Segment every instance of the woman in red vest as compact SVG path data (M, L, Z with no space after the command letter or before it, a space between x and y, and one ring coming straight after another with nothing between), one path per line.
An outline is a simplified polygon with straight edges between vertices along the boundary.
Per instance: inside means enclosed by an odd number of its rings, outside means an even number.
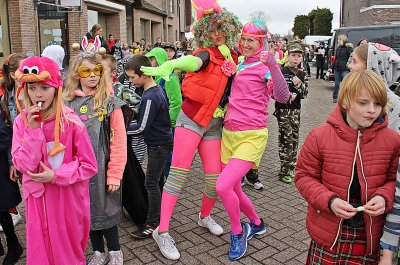
M214 235L222 235L223 229L209 215L218 197L215 187L216 181L221 169L220 151L221 147L221 138L224 110L226 105L232 76L235 72L237 61L237 54L228 47L234 45L234 38L241 32L241 24L236 16L214 3L207 6L201 6L201 1L192 1L197 12L197 20L193 27L193 32L199 48L191 55L168 61L158 68L151 68L141 67L145 75L160 76L166 79L175 68L187 72L181 88L185 99L182 105L182 109L178 116L175 129L174 144L171 169L163 190L161 208L160 225L154 230L152 234L159 247L162 254L169 259L178 260L180 256L173 239L168 233L171 216L191 166L194 155L197 148L202 161L205 178L205 187L202 199L202 204L198 222L199 225L206 228Z

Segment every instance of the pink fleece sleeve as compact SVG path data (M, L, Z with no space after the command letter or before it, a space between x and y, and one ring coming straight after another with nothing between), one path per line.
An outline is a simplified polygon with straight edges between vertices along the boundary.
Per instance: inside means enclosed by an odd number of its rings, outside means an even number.
M67 186L75 183L81 181L87 180L94 176L97 172L97 163L96 159L88 133L85 126L82 123L81 128L75 124L70 127L73 134L73 143L75 152L72 156L72 160L68 163L64 163L56 170L54 178L53 183L60 186ZM73 148L68 146L67 146L67 148Z
M112 134L110 144L110 160L108 165L107 176L107 185L120 185L127 160L127 139L126 132L122 110L119 108L113 111L110 117L110 125Z
M43 132L41 128L32 129L24 124L21 116L18 116L15 120L13 130L12 149L11 151L13 163L17 170L26 175L27 170L34 172L38 171L39 163L42 159L43 155L43 149L45 145L45 137Z

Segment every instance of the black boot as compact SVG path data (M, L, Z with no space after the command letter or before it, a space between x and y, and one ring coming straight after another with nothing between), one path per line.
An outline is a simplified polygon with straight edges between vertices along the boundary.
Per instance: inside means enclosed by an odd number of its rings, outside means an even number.
M8 246L8 251L4 259L2 264L5 265L13 265L17 263L23 252L23 249L20 243L18 241L16 246Z

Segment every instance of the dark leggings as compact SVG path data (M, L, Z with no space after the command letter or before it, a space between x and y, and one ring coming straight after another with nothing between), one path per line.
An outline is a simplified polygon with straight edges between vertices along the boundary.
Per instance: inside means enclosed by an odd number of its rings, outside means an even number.
M120 250L119 238L118 231L118 227L117 225L110 228L102 230L91 230L90 233L90 237L92 245L93 251L98 251L102 253L104 253L105 252L103 236L106 239L108 251L116 251Z
M7 243L7 245L9 248L13 246L17 246L19 241L15 233L15 232L11 215L9 212L0 212L0 223L2 226L6 237Z

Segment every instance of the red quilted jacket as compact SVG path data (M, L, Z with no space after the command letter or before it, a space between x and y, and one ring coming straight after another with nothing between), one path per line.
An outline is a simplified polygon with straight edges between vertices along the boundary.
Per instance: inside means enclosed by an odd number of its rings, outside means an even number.
M328 207L329 199L335 195L344 200L349 200L349 191L355 162L357 166L357 173L361 188L361 199L363 205L373 197L379 195L384 197L386 201L385 213L391 209L394 202L395 182L400 150L400 136L395 132L387 127L387 118L375 122L371 127L361 130L354 130L347 125L339 108L337 106L327 119L327 123L315 128L309 133L300 153L296 168L295 183L300 193L308 203L308 211L306 221L307 229L312 239L321 245L329 249L333 248L339 236L343 219L337 217ZM385 216L372 217L364 213L364 219L366 224L367 246L366 256L371 255L376 256L379 250L379 241L382 235Z

